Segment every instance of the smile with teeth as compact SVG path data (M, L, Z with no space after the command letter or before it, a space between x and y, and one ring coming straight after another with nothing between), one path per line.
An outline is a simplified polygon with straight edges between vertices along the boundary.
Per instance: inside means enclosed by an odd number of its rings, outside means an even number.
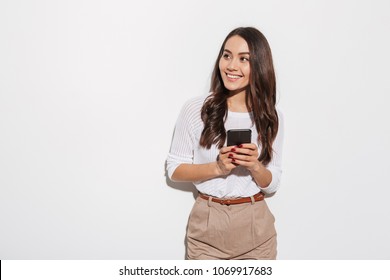
M232 74L226 73L227 77L231 79L238 79L242 77L243 76L238 75L234 75Z

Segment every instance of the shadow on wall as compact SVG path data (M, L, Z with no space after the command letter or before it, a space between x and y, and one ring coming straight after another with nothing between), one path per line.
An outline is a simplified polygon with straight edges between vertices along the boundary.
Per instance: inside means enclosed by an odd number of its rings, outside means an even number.
M164 167L166 180L166 185L176 190L178 190L186 192L192 192L194 199L196 199L198 192L193 183L189 182L175 182L169 179L169 177L167 173L167 164L165 161L165 169Z
M192 194L195 201L198 195L198 192L193 183L189 182L175 182L169 179L169 177L167 173L167 169L166 168L167 164L165 161L165 169L166 185L176 190L187 192L192 192ZM185 254L184 259L187 259L187 247L186 236L185 236L183 241L185 248ZM187 233L188 226L188 222L187 220L186 231Z
M177 190L188 192L192 192L194 199L196 199L198 192L193 184L189 182L175 182L171 181L167 176L166 180L166 184L170 187Z

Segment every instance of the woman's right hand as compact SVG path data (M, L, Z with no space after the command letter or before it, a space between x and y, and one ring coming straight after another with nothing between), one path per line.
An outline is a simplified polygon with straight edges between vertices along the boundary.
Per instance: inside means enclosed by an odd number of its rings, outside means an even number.
M237 167L238 166L234 164L233 154L231 151L233 147L233 146L229 147L222 147L217 158L217 165L219 172L221 176L230 174L230 173L233 169Z

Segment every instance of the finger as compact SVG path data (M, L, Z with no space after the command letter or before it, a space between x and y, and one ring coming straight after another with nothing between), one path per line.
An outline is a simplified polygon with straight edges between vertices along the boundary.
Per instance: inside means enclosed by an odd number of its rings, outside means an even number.
M235 150L238 154L239 153L250 155L257 157L258 157L259 153L259 152L258 148L256 144L251 143L249 144L243 144L236 147Z
M234 155L231 153L227 154L224 154L219 157L219 160L220 164L224 166L224 167L230 165L234 160Z
M227 153L221 154L217 157L224 163L227 162L231 162L231 159L234 158L234 153L228 152ZM229 161L226 161L227 160Z
M230 166L233 170L235 168L240 164L238 164L236 159L234 158L232 158L231 161Z
M231 165L235 162L235 158L231 157L228 157L230 158L226 158L224 161L224 164L227 166L233 167Z
M246 155L244 154L235 154L233 160L234 158L234 162L243 162L241 161L246 162L251 162L258 159L254 158L256 157Z
M241 166L245 167L250 163L247 161L245 161L241 159L235 158L233 162L231 163L236 166Z
M220 154L225 154L231 151L232 148L234 148L234 146L230 146L228 147L222 147L220 150Z
M256 152L250 149L244 148L234 148L230 151L233 153L238 154L248 155L250 156L255 154Z
M244 143L246 144L241 144L235 147L239 148L243 148L253 150L257 150L258 148L256 144L252 143Z
M250 169L254 167L252 166L255 166L257 162L250 160L251 161L240 159L235 159L235 162L234 160L233 164L239 166L237 165Z
M238 147L236 146L238 145L234 145L232 146L228 146L225 148L230 149Z

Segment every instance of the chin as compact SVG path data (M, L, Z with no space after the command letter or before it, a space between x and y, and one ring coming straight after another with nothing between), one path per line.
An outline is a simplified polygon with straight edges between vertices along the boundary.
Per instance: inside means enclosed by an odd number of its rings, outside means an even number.
M233 86L235 87L229 86L225 86L226 89L230 92L234 92L239 93L237 92L245 91L248 86L249 85L244 85L246 86Z

